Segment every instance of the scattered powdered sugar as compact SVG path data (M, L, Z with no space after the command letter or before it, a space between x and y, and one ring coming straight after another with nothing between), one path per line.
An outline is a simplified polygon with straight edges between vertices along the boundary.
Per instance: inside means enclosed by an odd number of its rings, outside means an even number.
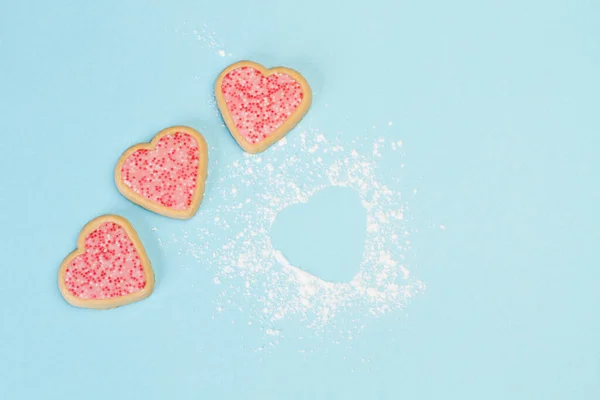
M218 181L211 182L211 190L196 217L197 224L170 238L161 238L163 246L176 246L179 252L194 258L214 272L213 284L221 288L216 307L221 314L231 310L242 310L248 315L248 324L261 326L264 334L278 340L284 336L279 326L289 320L300 321L306 328L319 332L326 330L343 332L347 339L353 338L368 320L405 307L413 296L426 288L411 272L406 259L410 248L410 231L405 217L408 211L407 203L399 192L379 180L378 162L387 155L398 160L396 168L402 169L400 149L401 142L387 143L384 138L375 138L367 145L354 141L347 145L342 143L339 135L329 135L317 129L297 129L264 153L253 155L240 152L239 158L224 166L214 164L208 177L219 176ZM278 214L290 205L308 202L315 193L327 187L346 187L357 192L367 213L367 232L359 272L348 282L327 282L289 263L285 256L272 245L270 229Z
M210 50L221 57L232 56L232 53L227 53L222 42L217 38L216 32L211 30L206 23L199 27L188 28L186 21L184 28L177 28L173 30L177 33L192 34L199 43L201 48Z
M239 151L239 157L227 163L210 157L206 196L197 215L180 230L167 235L155 228L160 246L166 250L173 249L179 254L196 260L198 266L206 268L214 274L210 283L220 290L214 306L217 313L240 312L247 318L247 325L260 329L270 346L284 340L287 323L298 324L317 335L323 332L335 333L345 340L353 340L370 321L390 312L404 309L415 295L425 290L425 284L415 277L410 268L410 230L407 223L408 203L397 188L398 175L384 183L380 169L391 165L399 171L405 167L402 161L403 141L372 135L367 139L348 140L343 134L305 127L303 122L288 135L263 153L251 155ZM280 212L291 205L309 202L312 196L321 190L330 187L350 188L359 195L368 217L363 254L358 273L348 282L328 282L289 263L284 254L272 245L270 228ZM184 29L183 34L193 34L203 48L220 57L232 57L205 23L201 28ZM207 104L216 116L221 116L212 96ZM255 351L264 351L269 346L260 346ZM387 121L388 130L393 126L392 121ZM212 155L220 149L211 148ZM190 282L191 287L196 287L197 282Z

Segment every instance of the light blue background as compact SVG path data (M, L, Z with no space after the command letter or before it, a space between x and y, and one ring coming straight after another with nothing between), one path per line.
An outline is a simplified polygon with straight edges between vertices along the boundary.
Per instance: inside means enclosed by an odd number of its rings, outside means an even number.
M296 3L281 1L158 1L0 1L0 210L0 399L508 399L600 399L600 270L598 261L600 185L598 152L600 124L600 5L593 1L367 1L359 3L310 0ZM325 131L368 136L371 126L395 122L386 134L405 143L405 165L401 184L408 193L418 187L418 194L411 201L412 269L428 286L407 308L371 321L353 342L337 344L325 336L311 354L299 354L296 341L283 341L268 352L252 351L262 339L258 328L232 323L233 315L213 319L215 291L211 272L183 255L161 251L151 227L176 233L183 223L153 215L129 204L114 188L111 171L121 151L172 124L197 126L217 150L211 157L222 162L239 157L239 150L209 105L214 79L229 62L249 58L269 66L282 64L302 71L316 92L309 119ZM72 250L79 230L89 219L106 212L117 212L133 220L156 266L159 285L151 299L109 312L92 312L68 307L56 289L56 271L63 257ZM209 43L197 40L191 32L206 25L232 57L219 57ZM337 229L342 239L355 240L352 229ZM185 281L191 279L206 286L192 292ZM388 178L398 172L388 167ZM316 266L319 251L311 255Z

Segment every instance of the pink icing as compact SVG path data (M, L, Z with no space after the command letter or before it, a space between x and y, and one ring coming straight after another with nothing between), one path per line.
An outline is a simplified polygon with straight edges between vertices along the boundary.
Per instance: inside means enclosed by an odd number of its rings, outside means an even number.
M82 299L107 299L127 295L142 290L146 284L146 278L139 255L132 241L123 227L113 222L105 222L85 238L85 252L74 258L65 271L65 284L71 294Z
M134 152L126 159L121 168L121 176L123 183L136 193L147 199L174 210L184 210L190 207L197 184L199 161L199 146L194 137L185 132L175 132L175 133L163 136L158 142L154 150L141 149Z
M221 89L229 112L240 134L250 143L255 144L266 138L288 119L301 103L304 95L300 84L287 74L275 73L266 77L257 69L250 67L240 67L229 72L222 81Z

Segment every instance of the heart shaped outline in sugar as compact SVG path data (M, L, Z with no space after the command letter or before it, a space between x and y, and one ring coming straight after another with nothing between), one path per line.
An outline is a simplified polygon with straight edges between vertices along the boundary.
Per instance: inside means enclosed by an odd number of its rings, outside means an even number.
M215 95L218 107L225 123L234 138L243 150L249 153L254 154L262 152L285 136L289 131L295 127L308 111L312 101L312 91L307 81L301 74L294 70L284 67L276 67L268 69L257 63L250 61L240 61L225 68L218 77L215 84ZM231 71L243 67L249 67L259 70L263 76L267 77L275 73L285 74L289 76L294 80L299 83L302 89L303 98L300 104L282 125L258 143L253 144L248 142L239 131L231 115L226 103L222 90L222 82L226 75Z
M198 209L202 201L204 193L207 174L208 160L208 150L206 141L200 133L191 127L183 126L172 126L161 131L148 143L142 143L134 145L125 151L118 161L115 168L114 177L117 188L121 194L134 203L148 210L164 216L179 219L188 219L194 216ZM155 150L158 142L163 137L177 133L180 132L188 134L194 138L198 145L199 160L198 165L198 171L195 190L192 199L191 205L186 210L175 210L157 203L135 192L125 184L121 174L122 167L128 157L138 150Z
M142 300L149 296L153 292L155 281L154 272L144 247L132 225L125 218L115 215L104 215L91 220L81 231L77 240L77 248L64 259L60 266L58 274L58 286L61 293L65 300L70 304L76 307L94 309L106 309L118 307ZM85 241L91 233L107 222L112 222L124 229L129 238L132 242L141 262L146 280L146 284L144 288L136 292L127 295L106 299L82 299L72 294L67 287L65 277L67 269L75 257L86 253Z

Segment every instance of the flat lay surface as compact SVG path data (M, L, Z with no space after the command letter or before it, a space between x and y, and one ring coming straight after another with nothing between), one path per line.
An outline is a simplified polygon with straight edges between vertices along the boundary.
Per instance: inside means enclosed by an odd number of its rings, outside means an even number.
M411 2L376 0L351 5L332 1L190 1L123 1L25 1L0 3L0 252L0 399L591 399L600 399L600 274L597 251L600 238L600 160L597 154L600 130L600 6L593 1ZM61 261L76 248L78 234L86 223L103 213L127 217L139 235L157 277L153 293L144 300L109 311L73 308L62 298L56 282ZM187 221L154 214L128 201L115 187L114 170L123 151L174 125L192 126L206 138L209 156L205 195L197 214ZM224 68L243 59L269 67L284 66L299 71L312 87L312 107L296 127L262 154L245 154L224 125L214 97L214 82Z

